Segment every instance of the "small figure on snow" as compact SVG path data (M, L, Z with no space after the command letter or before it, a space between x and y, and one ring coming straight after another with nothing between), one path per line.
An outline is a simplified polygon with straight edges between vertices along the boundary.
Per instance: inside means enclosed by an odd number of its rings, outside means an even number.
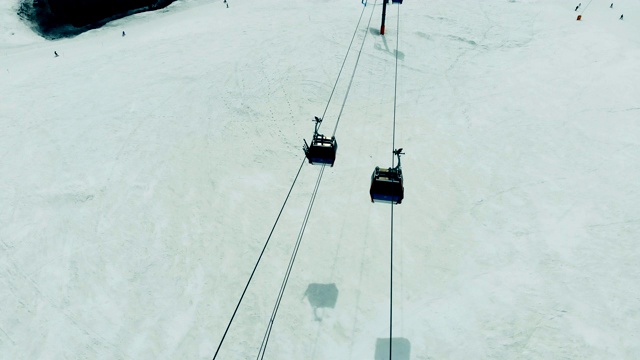
M623 20L623 15L622 13L619 19L619 20Z
M610 6L610 8L613 8L613 3L611 3Z
M580 5L576 6L574 11L577 11L579 7L579 6Z
M227 3L226 2L226 7L229 8L229 4Z
M122 31L122 37L125 37L126 35L125 31Z
M59 57L59 56L57 52L58 51L54 51L54 57Z
M361 2L366 8L367 2L367 0L361 0Z

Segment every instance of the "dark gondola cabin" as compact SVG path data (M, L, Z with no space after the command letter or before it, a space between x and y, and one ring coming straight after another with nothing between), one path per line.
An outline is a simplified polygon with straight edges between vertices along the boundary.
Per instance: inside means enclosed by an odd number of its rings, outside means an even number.
M402 171L400 164L400 156L402 149L399 149L393 152L398 156L398 166L391 168L384 168L376 167L371 177L370 196L372 202L379 202L396 204L400 204L404 197L404 191Z
M328 138L323 135L318 133L319 124L323 121L316 116L314 120L316 123L314 134L310 145L305 141L303 149L310 164L319 165L328 165L333 166L335 161L337 149L337 143L335 137Z

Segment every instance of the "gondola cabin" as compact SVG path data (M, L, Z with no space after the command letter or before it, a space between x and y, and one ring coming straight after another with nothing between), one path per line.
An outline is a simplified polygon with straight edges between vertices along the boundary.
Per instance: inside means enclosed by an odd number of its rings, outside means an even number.
M322 135L314 136L314 138L311 145L307 145L305 140L305 154L310 164L327 165L333 166L335 161L337 148L337 143L334 136L330 139Z
M400 204L404 197L404 190L402 174L402 170L399 168L385 168L376 167L372 175L371 181L370 192L371 202L379 202L396 204Z
M403 179L400 159L400 155L404 154L401 148L393 151L394 155L396 155L398 159L398 165L392 168L384 168L376 167L371 177L370 196L372 202L379 202L396 204L400 204L404 197L404 192Z
M310 164L319 165L328 165L333 166L336 158L337 147L337 142L334 136L330 138L318 133L318 127L322 120L316 117L314 120L316 123L315 131L310 145L305 141L303 149Z

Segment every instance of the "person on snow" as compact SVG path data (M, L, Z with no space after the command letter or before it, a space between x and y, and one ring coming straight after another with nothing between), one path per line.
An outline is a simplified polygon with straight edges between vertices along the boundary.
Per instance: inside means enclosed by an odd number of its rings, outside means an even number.
M610 8L613 8L613 3L611 3L610 6Z
M623 20L623 15L622 13L619 19L619 20Z
M122 31L122 37L125 37L126 35L125 31Z
M579 7L579 6L580 5L576 6L574 11L577 11Z
M58 57L59 56L57 52L58 51L54 51L54 57Z

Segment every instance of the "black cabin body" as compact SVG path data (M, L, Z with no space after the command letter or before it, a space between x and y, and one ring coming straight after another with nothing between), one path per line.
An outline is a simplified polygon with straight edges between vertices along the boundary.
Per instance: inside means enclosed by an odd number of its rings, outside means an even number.
M319 125L323 120L315 116L314 122L316 122L313 138L310 145L305 141L303 149L310 164L319 165L327 165L334 166L338 144L334 136L330 138L318 133Z
M400 204L404 197L404 190L402 174L402 170L398 168L384 168L376 167L372 175L370 190L371 202L379 202L396 204Z
M398 158L398 165L392 168L384 168L376 167L373 172L371 177L370 196L372 202L377 202L397 204L401 204L404 197L403 177L400 162L400 156L402 154L402 148L393 151Z

